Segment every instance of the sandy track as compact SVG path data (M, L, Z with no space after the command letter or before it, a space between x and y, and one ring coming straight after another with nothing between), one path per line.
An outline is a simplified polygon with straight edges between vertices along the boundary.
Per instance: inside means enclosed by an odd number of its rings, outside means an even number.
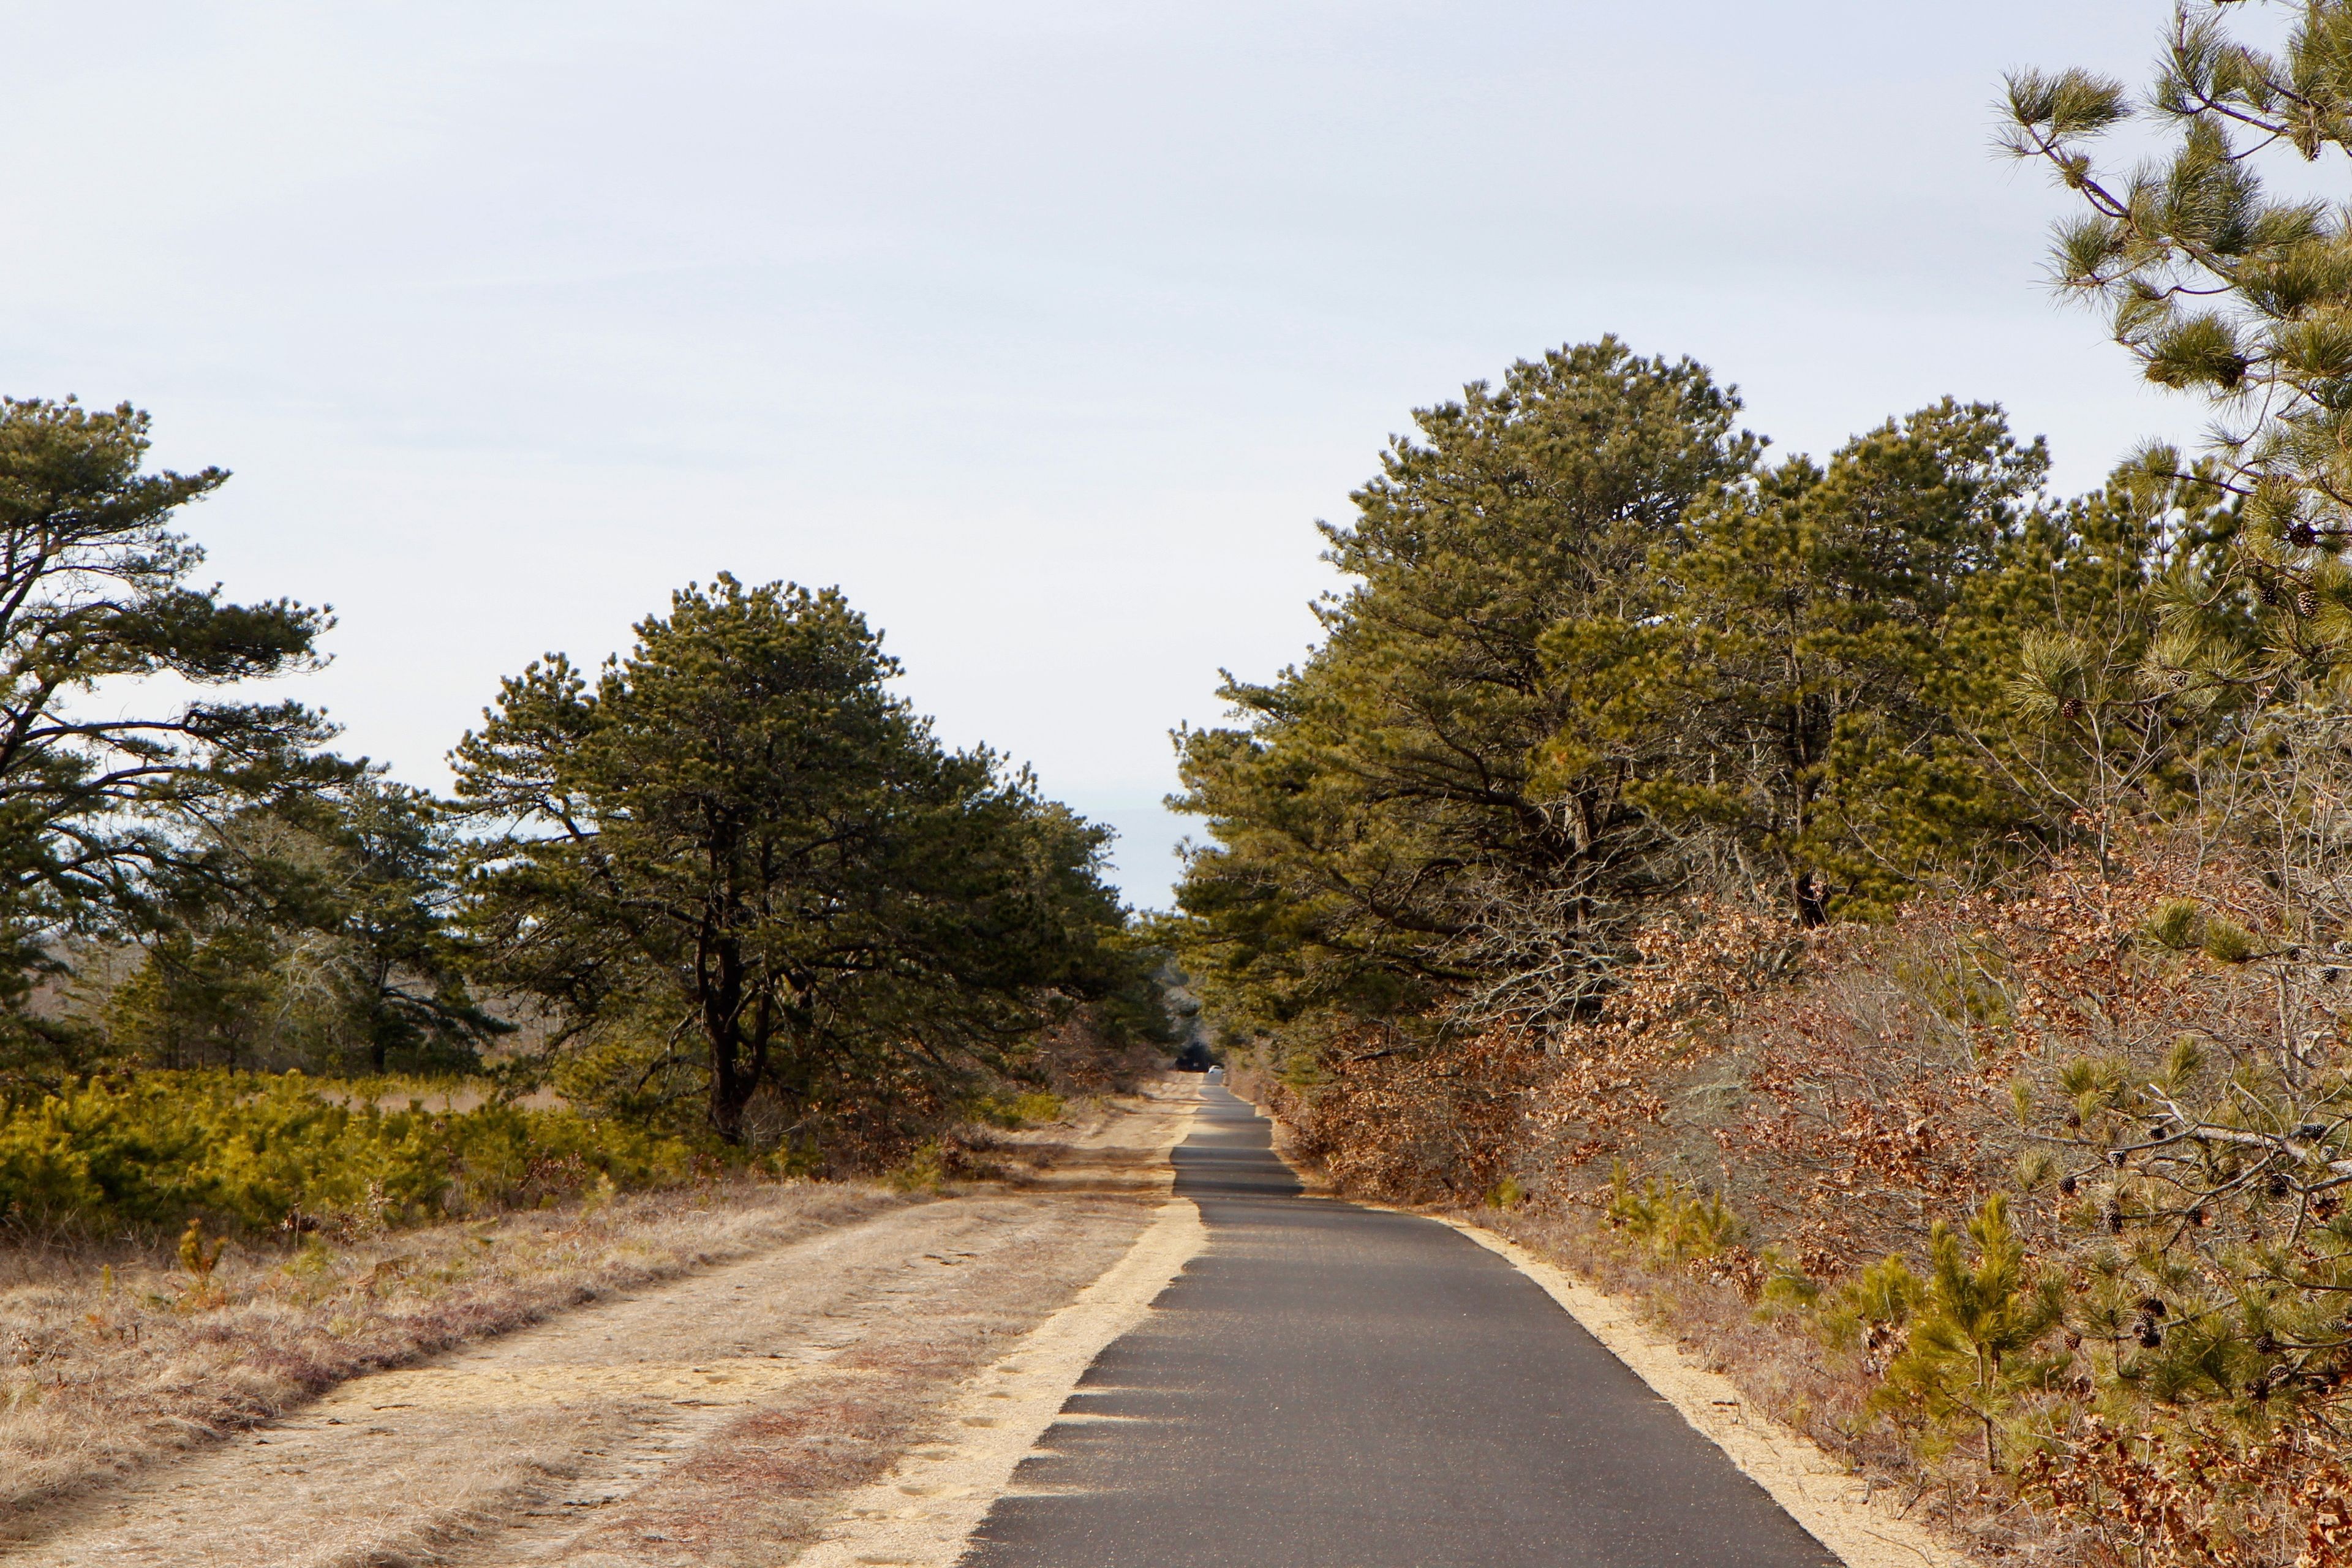
M1171 1086L1091 1131L1031 1190L985 1193L883 1214L685 1280L615 1298L469 1351L347 1384L279 1423L62 1511L4 1560L27 1568L102 1562L140 1568L205 1565L585 1564L776 1563L817 1536L829 1512L941 1423L966 1382L1122 1258L1164 1199L1168 1151L1189 1121L1194 1091Z

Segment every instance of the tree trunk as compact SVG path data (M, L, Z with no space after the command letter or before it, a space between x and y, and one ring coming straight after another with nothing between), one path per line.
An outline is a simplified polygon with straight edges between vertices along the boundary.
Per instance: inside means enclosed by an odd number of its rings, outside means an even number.
M760 1062L744 1060L740 1037L743 968L740 953L730 941L707 939L697 967L699 1008L711 1051L709 1124L721 1140L733 1146L743 1142L743 1113L757 1082Z
M757 1085L757 1073L744 1071L734 1039L713 1040L709 1121L712 1129L722 1141L731 1145L742 1144L745 1110Z
M1794 883L1794 898L1800 924L1806 929L1817 928L1828 923L1827 904L1829 891L1808 868L1800 873Z

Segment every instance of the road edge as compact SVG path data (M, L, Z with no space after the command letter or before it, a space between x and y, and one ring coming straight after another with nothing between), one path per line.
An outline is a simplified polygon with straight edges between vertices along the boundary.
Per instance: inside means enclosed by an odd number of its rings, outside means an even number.
M1312 1196L1426 1219L1446 1226L1498 1256L1540 1288L1572 1319L1722 1452L1817 1542L1851 1568L1977 1568L1973 1562L1918 1522L1901 1517L1865 1479L1853 1475L1810 1439L1749 1407L1736 1384L1697 1363L1678 1346L1653 1333L1629 1305L1509 1238L1471 1222L1422 1210L1337 1196L1328 1183L1305 1169L1283 1148L1285 1124L1261 1102L1246 1100L1274 1129L1273 1150Z
M1920 1524L1899 1516L1863 1478L1853 1475L1811 1440L1749 1407L1735 1384L1696 1363L1682 1348L1654 1334L1628 1305L1508 1238L1467 1221L1423 1214L1497 1255L1549 1295L1565 1311L1759 1485L1816 1541L1853 1568L1972 1568L1971 1562Z
M950 1436L914 1447L884 1477L847 1495L826 1523L826 1536L788 1560L792 1568L854 1568L883 1561L900 1568L953 1568L998 1499L1012 1491L1014 1470L1059 1419L1072 1391L1104 1350L1144 1321L1158 1298L1207 1243L1206 1226L1191 1199L1169 1197L1118 1261L964 1386L940 1414L938 1426Z

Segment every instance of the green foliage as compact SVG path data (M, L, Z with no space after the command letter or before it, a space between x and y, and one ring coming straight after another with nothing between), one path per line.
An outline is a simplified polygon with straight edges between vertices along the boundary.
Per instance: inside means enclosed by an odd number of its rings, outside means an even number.
M138 970L109 995L104 1019L111 1056L172 1070L204 1065L285 1068L301 1063L281 1049L283 1015L276 1005L287 979L280 967L286 955L277 932L259 923L225 922L201 934L182 925L158 933L147 943Z
M2226 917L2210 912L2193 900L2177 899L2164 901L2143 925L2141 933L2155 945L2182 952L2200 952L2219 963L2236 965L2265 955L2264 945L2249 930Z
M799 1138L832 1126L844 1138L879 1145L948 1107L978 1068L1004 1068L1064 1008L1129 985L1136 966L1118 944L1123 915L1099 874L1106 833L1047 800L988 752L949 752L887 685L898 668L840 595L779 584L750 589L724 576L673 595L670 616L642 622L632 655L609 661L593 685L559 655L503 683L497 707L457 747L458 796L481 822L502 828L474 846L467 918L499 983L536 999L558 1020L557 1047L630 1037L652 1072L681 1038L697 1041L711 1130L740 1143L754 1095L774 1093Z
M107 995L101 1017L110 1057L124 1063L175 1068L215 1065L339 1071L465 1071L477 1068L478 1048L508 1029L473 1000L462 973L463 950L451 927L453 839L431 797L364 771L344 784L268 809L247 809L204 827L206 838L259 875L238 891L195 889L154 908L150 930L128 953L92 950L93 967L137 955L137 967Z
M2019 73L2009 80L2007 147L2015 157L2043 160L2084 209L2055 233L2053 259L2063 288L2107 311L2115 335L2154 383L2207 396L2220 417L2213 453L2242 504L2210 560L2210 580L2175 593L2152 671L2178 689L2257 690L2279 680L2334 679L2352 649L2352 614L2342 550L2352 538L2344 499L2352 493L2352 230L2343 206L2265 187L2264 162L2286 162L2291 184L2327 148L2352 149L2352 77L2343 67L2352 10L2343 0L2297 5L2275 50L2234 37L2221 5L2188 4L2175 13L2154 80L2137 107L2123 85L2083 71ZM2125 169L2100 165L2101 138L2134 116L2170 140L2168 154Z
M196 1216L190 1219L178 1245L178 1255L184 1269L201 1283L208 1282L218 1263L226 1240L225 1237L207 1239L202 1217Z
M305 804L295 823L314 847L304 886L304 971L320 989L332 1037L326 1051L344 1063L363 1062L368 1069L449 1070L471 1067L478 1048L509 1030L477 1004L464 980L468 955L453 925L458 847L439 804L424 792L362 773L350 787Z
M1355 583L1318 606L1326 637L1305 663L1265 685L1227 682L1240 725L1181 734L1181 808L1205 817L1211 843L1192 852L1170 934L1219 1027L1273 1037L1286 1058L1309 1054L1362 1020L1502 1020L1557 1035L1601 1006L1634 925L1695 889L1776 906L1801 922L1886 916L1921 885L1990 878L2058 847L2108 844L2123 824L2193 787L2196 759L2234 710L2197 688L2151 676L2165 595L2197 597L2233 514L2218 471L2146 458L2122 466L2100 492L2060 504L2043 494L2047 452L2013 437L1999 407L1946 399L1854 437L1828 458L1758 468L1759 441L1734 427L1738 402L1697 364L1642 359L1609 340L1550 353L1416 416L1418 435L1394 443L1328 555ZM1957 975L1954 1014L1989 1024L2001 999ZM2226 628L2231 612L2200 599L2196 614Z
M938 1141L927 1141L916 1148L904 1161L889 1169L884 1176L888 1185L902 1193L938 1194L944 1187L948 1175L946 1153Z
M2027 637L2057 611L2053 596L2082 600L2137 586L2138 558L2127 550L2100 571L2093 534L2036 503L2048 459L2040 444L2018 446L1998 407L1947 400L1851 440L1822 468L1802 458L1712 493L1650 557L1647 591L1610 617L1562 622L1545 639L1551 678L1580 694L1580 712L1548 751L1559 765L1630 771L1627 796L1678 837L1718 834L1802 918L1884 910L1924 874L2062 819L2017 784L2015 706L2008 681Z
M1413 416L1417 434L1392 442L1347 526L1324 525L1328 559L1354 585L1317 606L1326 638L1305 665L1264 686L1229 680L1223 691L1243 724L1181 735L1181 809L1204 816L1215 843L1192 854L1180 895L1181 961L1213 990L1213 1010L1230 1026L1270 1026L1322 1008L1370 1016L1418 1008L1465 973L1461 949L1496 904L1542 903L1570 946L1608 927L1621 900L1659 884L1654 838L1608 760L1571 757L1560 739L1580 696L1547 671L1546 636L1595 616L1631 620L1658 587L1647 563L1708 488L1743 476L1759 447L1734 425L1740 404L1696 363L1641 358L1607 338L1513 364L1498 387L1482 382Z
M1776 1247L1768 1247L1759 1256L1767 1271L1759 1292L1758 1321L1769 1321L1785 1311L1818 1309L1822 1287Z
M2023 1246L2011 1224L2006 1196L1997 1194L1987 1199L1967 1228L1973 1261L1948 1224L1937 1223L1930 1242L1932 1270L1922 1299L1916 1301L1908 1344L1889 1363L1873 1405L1907 1418L1939 1424L1966 1418L1981 1426L1988 1467L1999 1468L1995 1426L2021 1389L2039 1386L2070 1358L2063 1352L2053 1361L2036 1361L2027 1353L2063 1320L2064 1295L2062 1279L2037 1279L2025 1266Z
M1927 1288L1899 1256L1889 1256L1842 1283L1821 1306L1815 1327L1825 1342L1837 1349L1849 1349L1859 1342L1885 1341L1888 1331L1903 1328L1927 1298Z
M0 1110L0 1219L25 1226L69 1226L93 1232L165 1228L205 1216L257 1231L304 1222L400 1225L527 1203L583 1187L600 1175L623 1187L677 1181L688 1172L691 1151L682 1142L568 1111L528 1110L495 1101L464 1112L384 1108L374 1101L331 1094L299 1073L264 1077L201 1071L145 1073L121 1083L97 1080L58 1094L26 1097Z
M1746 1227L1719 1197L1685 1189L1672 1177L1652 1178L1636 1187L1622 1163L1612 1173L1612 1196L1606 1210L1610 1221L1645 1244L1661 1262L1680 1263L1715 1256L1738 1242Z
M587 1111L683 1136L692 1135L708 1127L709 1070L705 1055L691 1036L682 1040L648 1002L627 1007L617 998L584 1028L573 1033L552 1056L531 1064L562 1100Z
M2205 919L2204 910L2194 900L2175 899L2163 901L2143 927L2147 938L2158 945L2179 952L2195 951L2201 942Z
M2223 963L2237 964L2248 962L2259 954L2260 945L2252 934L2234 922L2220 917L2210 916L2204 921L2200 939L2200 947L2205 955Z
M287 601L238 606L189 584L204 552L171 527L175 512L226 483L225 471L141 473L149 441L148 416L127 405L100 413L67 402L0 400L0 727L12 740L0 750L0 1068L47 1073L81 1058L89 1043L68 1018L25 1005L37 981L64 968L61 942L75 932L142 931L159 896L246 884L250 872L194 829L253 799L282 799L349 776L350 766L313 753L332 728L299 704L264 706L225 700L209 689L307 667L326 616ZM139 679L160 675L194 688L178 706L131 695Z
M1013 1094L1000 1093L979 1096L970 1105L971 1119L985 1125L1009 1130L1051 1123L1063 1119L1067 1106L1060 1095L1042 1090L1030 1090Z

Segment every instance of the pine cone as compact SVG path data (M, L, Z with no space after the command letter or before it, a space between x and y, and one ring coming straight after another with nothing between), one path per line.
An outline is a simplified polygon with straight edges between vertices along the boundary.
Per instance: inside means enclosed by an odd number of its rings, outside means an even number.
M2308 521L2297 521L2285 529L2284 537L2287 542L2298 548L2313 548L2317 542L2317 531Z
M2275 582L2264 576L2257 580L2256 595L2260 603L2266 607L2275 607L2280 601L2280 591Z
M2063 1194L2069 1196L2074 1195L2078 1189L2078 1182L2075 1176L2069 1174L2060 1179L2059 1189Z
M2318 596L2313 589L2305 588L2299 591L2295 596L2295 612L2301 618L2309 618L2316 614L2319 604Z
M2083 706L2079 699L2070 696L2063 700L2058 709L2059 716L2063 721L2070 722L2076 721L2081 715Z

